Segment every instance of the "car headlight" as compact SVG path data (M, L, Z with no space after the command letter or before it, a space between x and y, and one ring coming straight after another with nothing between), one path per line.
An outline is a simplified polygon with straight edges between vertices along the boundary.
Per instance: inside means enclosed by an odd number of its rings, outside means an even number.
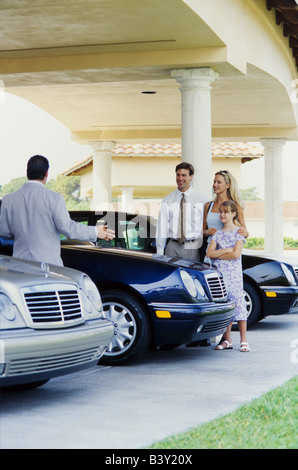
M202 285L198 279L195 279L195 285L198 292L200 296L205 297L206 297L206 294L204 289Z
M83 280L84 286L87 296L90 301L94 306L98 312L102 312L102 304L101 297L97 288L93 281L86 275L84 275L84 279Z
M296 285L296 281L294 276L288 267L283 263L281 263L281 267L288 281L291 285Z
M27 327L22 317L17 308L6 294L0 293L0 325L1 329L5 329L22 328Z
M188 272L182 269L180 271L180 275L183 283L186 289L191 296L195 298L197 295L197 289L195 283L193 279Z

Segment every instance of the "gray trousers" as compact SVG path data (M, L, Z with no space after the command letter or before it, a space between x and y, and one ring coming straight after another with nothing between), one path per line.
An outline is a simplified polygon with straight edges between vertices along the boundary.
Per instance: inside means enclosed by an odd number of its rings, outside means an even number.
M198 239L197 240L186 242L180 245L178 242L170 240L167 245L165 251L165 255L169 257L181 257L179 258L198 260L199 262L199 249L202 244L202 240Z

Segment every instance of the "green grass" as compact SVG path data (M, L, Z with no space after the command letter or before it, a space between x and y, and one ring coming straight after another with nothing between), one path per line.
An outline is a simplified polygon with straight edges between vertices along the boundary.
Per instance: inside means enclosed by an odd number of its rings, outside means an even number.
M284 385L279 387L252 401L242 406L234 412L192 429L187 432L175 435L154 444L149 448L156 449L298 449L298 443L298 375Z

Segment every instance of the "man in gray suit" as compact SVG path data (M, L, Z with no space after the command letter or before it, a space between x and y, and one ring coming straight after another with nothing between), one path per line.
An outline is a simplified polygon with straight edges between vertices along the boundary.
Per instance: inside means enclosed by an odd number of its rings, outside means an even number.
M28 260L48 263L62 266L63 264L60 254L60 233L70 238L88 241L96 241L98 237L106 240L114 238L114 231L101 226L87 226L72 220L69 215L63 196L44 187L48 176L49 162L44 156L36 155L29 159L27 166L27 175L28 181L18 190L5 196L2 202L0 220L0 236L8 238L14 238L13 256Z

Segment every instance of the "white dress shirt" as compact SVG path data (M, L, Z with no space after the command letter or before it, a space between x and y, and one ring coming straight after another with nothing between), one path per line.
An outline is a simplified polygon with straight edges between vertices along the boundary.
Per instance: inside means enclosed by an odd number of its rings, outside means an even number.
M162 201L158 221L156 242L158 254L164 254L164 251L166 244L168 238L177 239L178 235L178 225L180 202L183 193L177 189L165 197ZM204 204L208 201L207 197L190 187L187 191L184 192L186 204L186 241L190 240L202 238L203 215L204 211Z

